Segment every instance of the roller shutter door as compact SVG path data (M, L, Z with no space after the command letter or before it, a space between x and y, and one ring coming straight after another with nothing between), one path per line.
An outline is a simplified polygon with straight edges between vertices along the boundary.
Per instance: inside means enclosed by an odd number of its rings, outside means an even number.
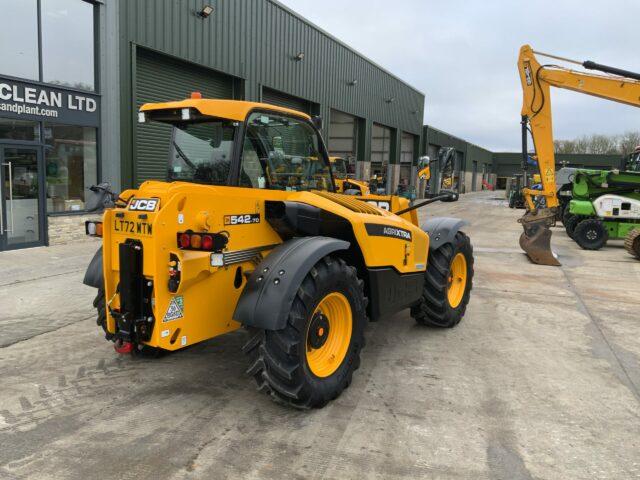
M330 156L335 156L343 158L347 160L349 165L349 173L355 174L355 164L357 156L357 134L358 118L336 110L331 110L330 115L328 146Z
M287 108L312 115L312 103L302 98L296 97L268 88L264 87L262 91L262 102L265 103Z
M187 98L194 91L200 91L204 98L233 99L233 77L171 58L157 53L139 49L137 54L136 73L136 104L138 108L143 104L149 102L162 102ZM171 127L156 123L148 124L137 124L136 139L136 150L134 170L136 186L148 179L166 179L167 159L169 148Z
M408 186L413 184L412 173L412 169L414 158L414 154L415 136L406 132L402 132L401 141L400 171L400 185Z

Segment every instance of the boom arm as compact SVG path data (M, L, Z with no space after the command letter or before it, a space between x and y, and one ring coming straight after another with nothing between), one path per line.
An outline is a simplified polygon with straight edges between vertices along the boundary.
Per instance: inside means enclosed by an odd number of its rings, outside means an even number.
M529 123L535 147L543 187L541 191L524 188L523 193L529 210L535 210L533 196L546 196L548 208L558 207L558 200L556 195L554 146L553 141L550 86L574 91L634 106L640 106L640 75L587 61L581 64L584 68L595 69L622 76L615 77L576 71L554 65L540 65L533 50L528 44L520 49L518 65L523 91L522 115L524 124Z

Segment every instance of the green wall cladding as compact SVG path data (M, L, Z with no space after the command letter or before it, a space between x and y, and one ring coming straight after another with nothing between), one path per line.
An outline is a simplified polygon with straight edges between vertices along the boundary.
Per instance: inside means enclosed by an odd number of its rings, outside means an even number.
M132 130L135 117L136 49L143 47L235 77L239 86L234 92L234 97L255 101L260 100L263 87L293 95L319 105L327 127L331 107L364 119L369 123L375 122L416 135L421 134L425 98L423 94L274 0L217 0L206 2L215 8L210 17L203 19L194 14L204 6L201 0L129 0L120 4L120 75L123 92L121 99L123 174L123 183L131 185L133 178L134 137ZM294 58L300 53L305 53L302 61Z

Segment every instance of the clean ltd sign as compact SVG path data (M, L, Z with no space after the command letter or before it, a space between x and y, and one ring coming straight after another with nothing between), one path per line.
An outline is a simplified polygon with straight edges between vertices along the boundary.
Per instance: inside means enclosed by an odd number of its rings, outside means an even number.
M19 119L40 120L79 125L98 126L99 120L99 96L85 92L81 92L37 84L32 84L16 80L0 77L0 117L6 117Z

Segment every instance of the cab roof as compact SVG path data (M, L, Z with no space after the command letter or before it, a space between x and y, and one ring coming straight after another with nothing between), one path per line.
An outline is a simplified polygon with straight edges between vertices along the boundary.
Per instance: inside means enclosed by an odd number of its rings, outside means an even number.
M170 109L195 108L200 114L221 118L237 121L244 121L250 112L257 109L298 116L310 120L310 116L304 113L291 109L269 104L245 101L193 98L189 98L184 100L158 103L147 103L141 106L140 111L145 112Z

